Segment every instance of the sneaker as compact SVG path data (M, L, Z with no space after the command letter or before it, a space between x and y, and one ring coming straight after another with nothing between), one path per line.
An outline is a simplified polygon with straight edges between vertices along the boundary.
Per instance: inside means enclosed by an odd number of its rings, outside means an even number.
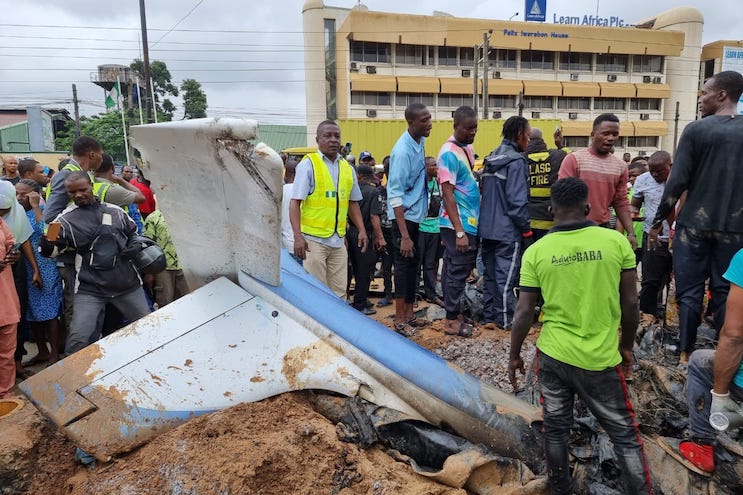
M383 307L388 306L392 304L391 300L390 302L386 297L384 297L377 302L377 307Z
M700 444L692 441L682 441L678 439L666 437L659 437L657 441L661 448L688 469L703 476L711 476L715 469L714 456L714 447L711 445Z
M358 311L365 315L369 316L377 313L377 310L372 308L366 307L362 308L356 308Z

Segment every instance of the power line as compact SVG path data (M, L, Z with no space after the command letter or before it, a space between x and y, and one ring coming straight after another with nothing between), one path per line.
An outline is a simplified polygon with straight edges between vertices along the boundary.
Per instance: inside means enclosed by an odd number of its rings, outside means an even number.
M150 49L151 48L158 44L164 38L170 33L183 21L188 17L202 4L204 0L199 0L189 12L184 16L169 30L163 34L161 38L151 45Z

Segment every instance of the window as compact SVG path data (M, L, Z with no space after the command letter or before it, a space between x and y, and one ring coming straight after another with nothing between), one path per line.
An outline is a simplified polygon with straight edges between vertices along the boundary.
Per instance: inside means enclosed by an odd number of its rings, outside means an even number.
M489 56L490 66L494 68L516 68L516 50L496 49L491 49Z
M628 55L612 54L598 54L596 62L596 71L601 72L627 72L628 62Z
M626 100L621 98L594 98L594 110L625 110Z
M467 67L474 67L474 60L475 52L474 48L460 48L460 66Z
M438 61L438 65L443 66L457 66L458 62L457 59L458 51L458 47L447 47L443 46L439 48Z
M558 109L582 109L586 110L590 109L590 98L584 97L558 97Z
M658 137L654 136L632 136L627 138L627 147L634 148L658 148Z
M516 97L512 95L489 95L488 100L490 108L515 108L516 104Z
M372 42L358 41L351 41L351 60L354 61L376 63L389 63L390 59L390 44Z
M421 65L426 65L425 54L426 54L425 47L420 45L396 45L396 64Z
M635 55L633 58L633 68L634 72L662 72L663 64L663 57L656 55Z
M396 107L406 107L413 103L422 103L427 106L434 106L434 98L433 94L403 93L397 93L396 98Z
M374 92L352 91L351 94L351 104L365 105L370 106L391 106L391 93L385 92Z
M459 95L455 94L453 95L439 94L438 99L438 107L450 107L457 108L461 106L466 105L471 106L472 104L473 98L472 94Z
M545 96L524 96L523 102L526 108L547 109L553 109L553 97Z
M589 142L590 138L587 136L565 136L563 139L563 145L568 148L575 149L582 148L586 148L589 146Z
M631 106L631 110L661 110L661 99L651 98L639 98L637 99L631 99L630 102Z
M592 62L592 53L570 52L564 52L560 54L559 69L567 71L590 71Z
M522 50L521 55L521 69L541 69L552 70L554 67L554 52L541 51L537 50Z

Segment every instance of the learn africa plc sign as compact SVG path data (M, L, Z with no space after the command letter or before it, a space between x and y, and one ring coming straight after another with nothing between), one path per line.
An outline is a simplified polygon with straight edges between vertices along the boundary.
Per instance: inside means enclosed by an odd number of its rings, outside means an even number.
M525 21L531 21L544 22L546 19L546 0L525 0Z
M723 50L722 64L721 71L735 71L743 74L743 48L736 47L724 46ZM743 96L740 97L738 104L738 110L739 114L743 115Z

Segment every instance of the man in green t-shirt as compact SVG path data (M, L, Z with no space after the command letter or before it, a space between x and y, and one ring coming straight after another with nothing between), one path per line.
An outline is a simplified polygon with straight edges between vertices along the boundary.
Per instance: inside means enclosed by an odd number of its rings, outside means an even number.
M652 494L652 482L625 380L631 373L633 344L639 318L634 253L624 237L615 231L599 227L586 218L590 210L587 185L579 178L570 177L558 181L551 188L551 207L555 225L551 232L526 250L522 260L520 293L512 329L509 374L512 385L517 388L516 369L525 372L520 350L532 323L535 305L540 294L544 299L542 330L537 342L538 376L544 420L545 446L549 484L555 494L573 493L573 482L570 476L568 446L573 419L573 398L577 393L610 437L626 484L627 494ZM617 331L621 324L621 340Z

